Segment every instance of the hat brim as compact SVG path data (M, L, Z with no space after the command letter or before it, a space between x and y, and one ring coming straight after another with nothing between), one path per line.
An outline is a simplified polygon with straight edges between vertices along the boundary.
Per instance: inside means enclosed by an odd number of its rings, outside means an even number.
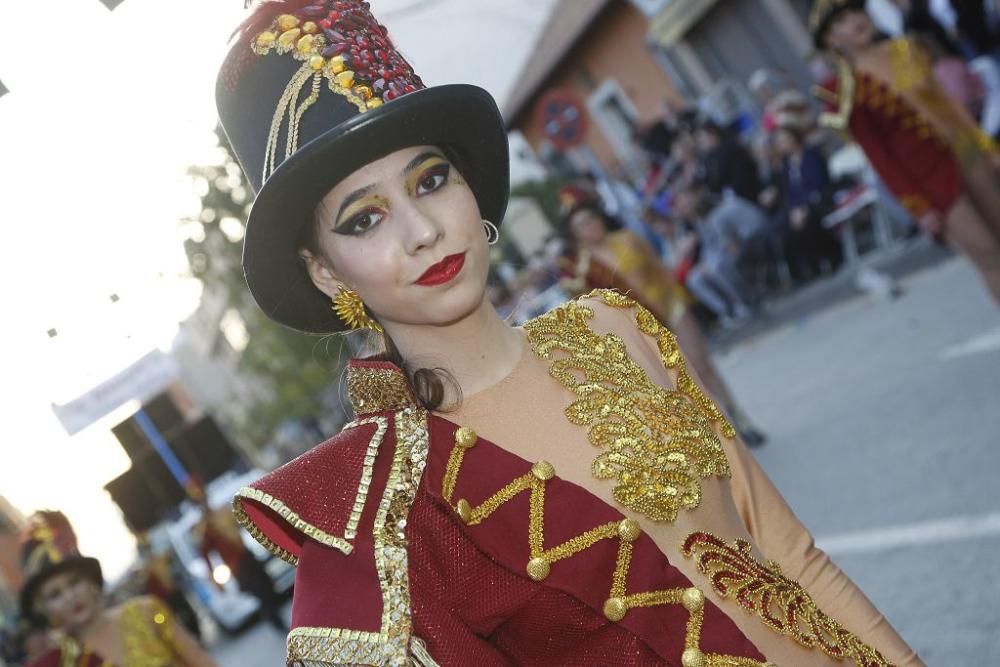
M51 577L61 573L74 571L78 572L98 585L103 586L104 581L101 567L98 560L91 557L73 556L40 571L27 578L24 583L19 594L19 602L22 617L30 620L36 624L43 625L47 623L46 619L38 614L34 609L34 599L41 585Z
M313 285L299 258L297 244L304 224L311 224L316 206L332 187L359 168L393 152L410 146L434 145L457 157L460 169L476 197L482 216L500 225L509 198L509 158L505 127L496 104L487 91L472 85L456 84L421 89L344 122L309 142L281 164L263 185L252 207L244 238L243 267L246 280L255 301L269 317L291 328L307 333L326 334L343 330L343 324L330 308L329 299Z

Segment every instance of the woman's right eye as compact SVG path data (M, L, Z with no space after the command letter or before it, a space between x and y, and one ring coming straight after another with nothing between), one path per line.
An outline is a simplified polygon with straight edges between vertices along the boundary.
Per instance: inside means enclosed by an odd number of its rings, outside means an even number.
M379 224L385 215L375 210L368 210L358 214L344 222L335 228L336 233L347 235L359 235L367 232Z

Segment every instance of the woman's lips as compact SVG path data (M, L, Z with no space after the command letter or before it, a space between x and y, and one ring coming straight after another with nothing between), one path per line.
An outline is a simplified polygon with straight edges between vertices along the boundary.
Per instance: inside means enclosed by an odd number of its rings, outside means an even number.
M465 259L465 252L447 256L437 263L429 267L414 284L425 286L434 286L443 284L448 282L455 278L463 268Z

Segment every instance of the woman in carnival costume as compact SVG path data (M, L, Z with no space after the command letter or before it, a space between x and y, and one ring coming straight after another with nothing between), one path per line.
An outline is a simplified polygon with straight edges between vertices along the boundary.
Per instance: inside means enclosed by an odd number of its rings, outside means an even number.
M994 299L1000 304L1000 182L997 175L998 155L992 140L976 124L964 108L947 94L935 77L931 57L921 43L911 37L881 40L861 0L818 0L809 19L816 47L834 56L838 74L817 90L830 110L821 117L822 124L846 131L861 146L878 175L923 230L950 243L971 260Z
M246 228L243 262L249 287L262 310L286 326L317 335L364 328L385 345L383 355L350 362L346 385L357 416L341 433L239 492L234 506L241 523L271 551L298 566L287 660L292 665L662 665L707 666L923 664L863 595L822 553L686 368L672 333L632 299L603 290L561 306L515 329L502 320L485 297L489 242L496 239L509 194L507 142L499 110L487 92L470 85L424 86L363 2L308 1L262 3L238 33L218 82L222 125L257 195Z
M40 511L29 519L27 536L23 548L25 581L20 593L21 614L37 627L49 627L54 639L54 647L32 662L29 667L215 667L216 663L175 620L165 604L155 597L138 597L114 607L107 607L102 595L103 577L98 560L80 555L73 529L62 512Z

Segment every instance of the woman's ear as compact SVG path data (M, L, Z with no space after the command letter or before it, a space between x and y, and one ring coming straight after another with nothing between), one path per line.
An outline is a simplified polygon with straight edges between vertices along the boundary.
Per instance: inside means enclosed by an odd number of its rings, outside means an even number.
M307 250L300 250L300 256L305 264L308 273L315 286L323 293L332 298L339 292L339 289L343 284L324 260L315 256Z

